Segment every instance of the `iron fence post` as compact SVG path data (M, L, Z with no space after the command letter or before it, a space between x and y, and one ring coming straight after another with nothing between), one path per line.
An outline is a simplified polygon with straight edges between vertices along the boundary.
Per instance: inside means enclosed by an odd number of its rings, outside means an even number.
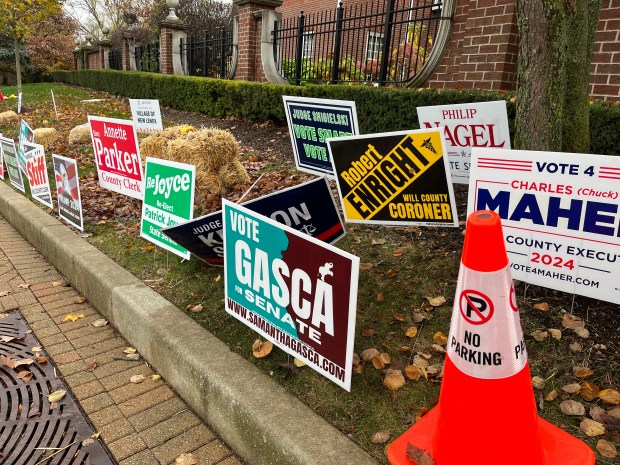
M189 40L187 48L187 55L188 71L188 75L192 76L194 71L193 64L193 52L194 40L194 36L192 33L189 38Z
M206 77L207 75L207 69L208 49L207 45L208 41L208 32L206 31L205 30L204 37L203 59L203 76Z
M331 82L335 84L338 80L338 73L340 62L340 58L341 38L342 34L343 12L343 5L342 1L340 1L337 8L335 28L335 34L332 57L332 77Z
M220 78L224 79L226 76L226 65L225 52L226 34L226 30L223 26L220 30Z
M382 45L382 56L379 80L379 85L383 86L386 82L388 66L389 65L391 41L394 6L395 0L388 0L386 10L384 34Z
M304 32L305 16L302 10L298 18L297 45L295 67L295 84L300 86L301 80L302 57L303 55L303 36Z
M181 67L185 72L185 68L186 62L184 59L183 50L184 41L182 36L180 39L179 37L179 53L181 61Z

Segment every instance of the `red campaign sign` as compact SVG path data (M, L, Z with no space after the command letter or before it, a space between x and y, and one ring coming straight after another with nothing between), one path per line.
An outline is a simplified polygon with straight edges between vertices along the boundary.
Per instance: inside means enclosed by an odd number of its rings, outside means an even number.
M464 319L471 324L476 325L481 325L487 322L492 318L494 311L494 306L492 301L488 296L478 291L469 289L462 291L459 300L460 310Z
M95 162L98 172L100 185L104 188L139 199L143 199L143 176L142 163L135 129L132 121L88 116L95 158Z

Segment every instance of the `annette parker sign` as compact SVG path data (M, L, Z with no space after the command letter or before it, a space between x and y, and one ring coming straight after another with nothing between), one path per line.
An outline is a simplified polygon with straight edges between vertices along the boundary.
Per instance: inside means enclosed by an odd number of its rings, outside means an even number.
M473 148L468 205L468 214L475 210L487 209L496 211L501 217L513 278L530 283L620 304L620 157L583 154L498 150Z
M445 145L439 128L375 134L329 139L328 145L346 221L358 223L369 223L402 226L410 225L456 227L458 220L452 184L445 154Z
M448 159L453 183L468 184L471 152L473 147L481 147L511 149L506 103L503 99L499 101L482 102L452 105L442 105L417 108L418 117L421 128L432 128L442 126L446 143Z
M333 178L332 165L330 161L326 143L327 138L354 135L359 134L355 102L349 101L283 96L284 106L296 164L299 170L318 175L326 175Z
M143 196L143 176L142 165L136 132L132 121L98 117L89 115L88 118L100 186L106 189L141 200Z
M223 208L225 256L225 307L226 311L289 353L348 391L350 391L359 267L359 258L293 229L224 199Z

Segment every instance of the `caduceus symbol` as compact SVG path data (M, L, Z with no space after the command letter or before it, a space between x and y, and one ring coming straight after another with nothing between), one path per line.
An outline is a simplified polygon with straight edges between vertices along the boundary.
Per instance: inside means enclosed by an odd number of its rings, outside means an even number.
M431 142L431 138L425 139L421 146L431 151L435 154L437 154L437 152Z

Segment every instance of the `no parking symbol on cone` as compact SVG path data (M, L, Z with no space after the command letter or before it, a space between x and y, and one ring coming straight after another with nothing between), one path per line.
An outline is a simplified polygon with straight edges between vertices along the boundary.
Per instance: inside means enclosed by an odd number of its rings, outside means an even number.
M538 417L521 325L499 215L489 211L479 211L469 215L453 310L439 404L388 447L388 458L393 465L409 465L416 463L407 456L408 444L429 454L437 465L593 465L595 461L594 453L585 443ZM470 432L477 432L484 435L484 443L473 440Z

